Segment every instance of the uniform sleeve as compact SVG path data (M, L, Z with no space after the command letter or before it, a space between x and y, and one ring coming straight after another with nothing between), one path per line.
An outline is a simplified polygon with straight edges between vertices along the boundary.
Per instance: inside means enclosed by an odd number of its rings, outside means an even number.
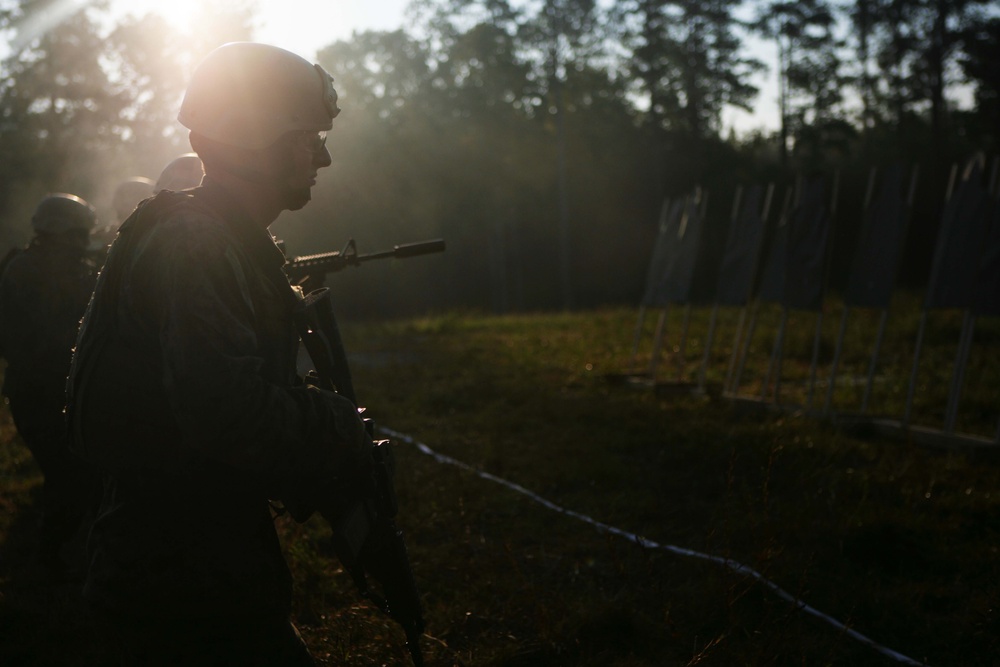
M177 234L163 234L157 250L148 257L155 283L156 321L164 371L164 388L186 446L205 456L254 473L276 484L335 473L353 464L365 440L364 427L353 405L339 395L304 386L286 387L266 381L261 372L264 361L259 355L254 311L247 288L247 280L236 251L223 232L206 231L204 221L196 233L185 233L181 224Z

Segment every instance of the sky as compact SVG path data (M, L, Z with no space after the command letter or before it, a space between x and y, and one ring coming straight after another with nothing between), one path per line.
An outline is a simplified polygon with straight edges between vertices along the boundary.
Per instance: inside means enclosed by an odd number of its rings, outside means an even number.
M256 0L258 29L255 39L293 51L307 58L312 58L317 50L339 39L348 39L353 31L369 30L392 30L402 27L405 21L404 10L410 0ZM205 0L112 0L111 4L115 11L143 14L154 10L180 26L191 17L199 7L205 4Z
M410 0L257 0L256 40L276 45L297 53L308 59L312 58L319 49L339 39L348 39L354 31L375 30L393 30L405 26L406 19L404 11ZM777 127L776 85L767 77L757 82L761 90L754 113L729 108L724 114L723 122L725 129L733 125L739 133L764 126L771 130ZM205 0L112 0L112 6L118 11L142 14L153 10L182 25ZM767 58L766 53L757 57Z

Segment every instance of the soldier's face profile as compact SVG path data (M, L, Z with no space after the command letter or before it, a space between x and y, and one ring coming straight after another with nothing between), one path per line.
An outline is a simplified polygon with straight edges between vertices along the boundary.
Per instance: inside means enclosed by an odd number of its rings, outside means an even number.
M283 205L286 210L300 210L311 200L311 188L316 185L319 170L331 165L331 158L326 146L326 132L303 131L289 133L277 142L278 147L276 158L279 162L278 188L282 191Z

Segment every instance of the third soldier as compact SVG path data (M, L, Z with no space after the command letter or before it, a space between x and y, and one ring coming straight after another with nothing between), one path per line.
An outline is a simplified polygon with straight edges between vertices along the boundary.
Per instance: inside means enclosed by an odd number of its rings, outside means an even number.
M86 201L72 194L58 193L43 197L31 220L35 238L9 261L0 280L0 353L8 362L3 388L17 429L44 474L39 562L53 574L62 577L77 559L65 549L81 529L97 495L97 480L68 449L63 418L65 384L78 323L88 303L98 270L87 249L96 221L95 211Z

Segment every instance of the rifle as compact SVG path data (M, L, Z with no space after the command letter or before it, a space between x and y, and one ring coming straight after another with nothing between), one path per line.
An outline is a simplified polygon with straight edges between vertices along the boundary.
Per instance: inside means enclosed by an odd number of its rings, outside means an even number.
M293 285L321 287L326 274L339 271L349 266L358 266L365 261L387 258L405 258L445 251L445 242L443 238L394 246L391 250L362 255L358 254L354 238L348 240L343 250L318 254L294 257L285 264L284 271Z
M318 510L333 530L333 545L336 555L352 578L360 594L398 623L406 633L406 643L415 667L422 667L423 661L419 640L424 628L421 606L403 535L395 523L398 507L393 481L394 460L389 440L372 440L370 468L366 472L334 492L336 500ZM324 287L309 293L298 305L295 318L299 334L316 368L306 379L323 388L335 390L358 406L344 348L334 314L328 288ZM374 437L374 425L370 419L364 419L369 437ZM381 586L381 594L374 591L367 580L369 576Z

